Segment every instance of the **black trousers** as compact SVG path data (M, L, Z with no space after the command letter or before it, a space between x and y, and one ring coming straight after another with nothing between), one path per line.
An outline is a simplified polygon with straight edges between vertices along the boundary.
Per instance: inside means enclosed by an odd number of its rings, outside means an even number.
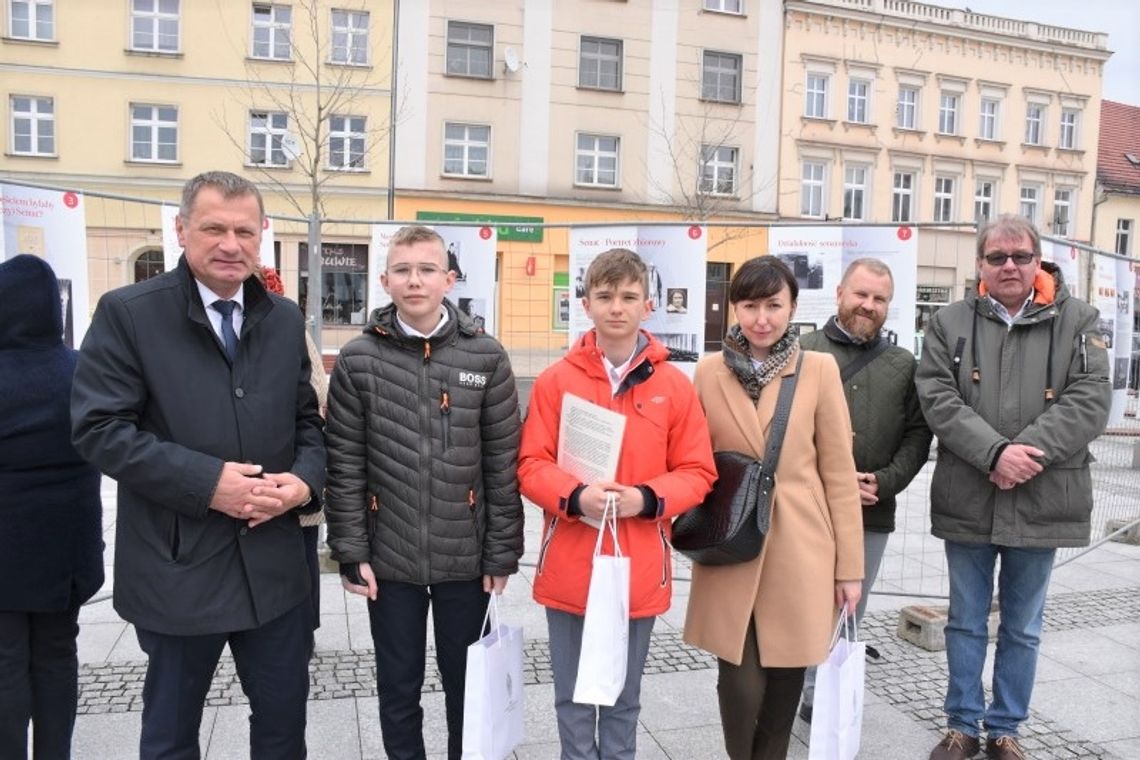
M78 698L78 666L76 642L78 627L79 604L65 611L40 613L0 611L0 758L22 760L27 757L27 741L29 720L33 726L34 760L64 760L69 759Z
M309 688L308 660L312 632L308 597L290 611L252 630L196 636L166 635L142 629L135 630L141 647L148 656L148 667L144 684L140 760L200 760L199 729L204 705L220 655L228 642L243 691L250 702L250 760L303 760L306 756L305 733L307 700Z
M426 756L422 732L423 712L420 702L425 670L427 613L430 604L434 626L436 657L445 694L449 760L460 760L462 753L463 709L467 647L478 639L489 598L479 580L448 582L426 586L388 581L379 581L377 601L368 603L372 635L376 652L379 713L384 748L390 760L423 760Z

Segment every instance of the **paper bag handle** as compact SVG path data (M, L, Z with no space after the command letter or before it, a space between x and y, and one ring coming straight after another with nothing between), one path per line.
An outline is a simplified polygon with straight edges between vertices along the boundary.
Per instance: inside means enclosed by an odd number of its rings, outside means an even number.
M623 556L618 540L617 529L617 494L613 492L607 492L605 505L601 523L599 527L594 552L594 556L602 555L602 548L603 536L607 528L612 536L613 546L613 556L618 557Z

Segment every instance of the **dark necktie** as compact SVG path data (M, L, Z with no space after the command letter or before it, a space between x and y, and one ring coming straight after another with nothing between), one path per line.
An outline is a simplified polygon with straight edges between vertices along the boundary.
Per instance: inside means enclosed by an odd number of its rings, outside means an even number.
M238 343L238 339L233 324L233 312L237 302L227 300L217 300L211 306L222 315L221 328L221 334L226 352L231 362L235 359Z

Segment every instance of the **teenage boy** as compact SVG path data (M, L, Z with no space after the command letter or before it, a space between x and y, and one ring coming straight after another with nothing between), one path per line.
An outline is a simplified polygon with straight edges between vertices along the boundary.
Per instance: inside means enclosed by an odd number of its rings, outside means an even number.
M594 325L560 361L542 373L534 384L522 436L519 477L521 491L545 511L545 524L534 584L534 598L546 607L556 708L563 758L634 759L641 678L655 616L668 610L671 600L671 519L700 503L716 478L707 424L690 381L667 362L669 350L639 325L650 314L647 267L633 251L615 248L596 257L586 272L582 304ZM619 543L631 562L629 646L626 684L614 707L597 707L573 702L587 595L597 530L581 518L601 519L609 493L616 499ZM584 484L556 464L560 412L567 393L627 416L615 481Z
M385 752L394 760L425 757L420 696L424 679L427 614L431 606L437 659L445 693L449 759L461 758L466 648L479 638L490 591L501 594L523 551L523 514L515 477L520 425L515 381L504 348L444 298L455 282L441 237L429 228L409 225L393 235L382 283L393 303L374 311L364 333L343 347L331 378L327 421L328 465L327 501L328 541L348 591L366 596L376 656L380 722Z

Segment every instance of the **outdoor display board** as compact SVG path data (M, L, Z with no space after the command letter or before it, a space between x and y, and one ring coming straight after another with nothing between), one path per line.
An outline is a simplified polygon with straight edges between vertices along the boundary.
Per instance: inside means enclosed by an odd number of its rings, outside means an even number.
M1101 337L1108 349L1113 394L1108 426L1120 425L1124 420L1131 357L1133 314L1133 289L1136 276L1129 261L1101 255L1093 255L1094 270L1090 303L1101 313L1098 324Z

